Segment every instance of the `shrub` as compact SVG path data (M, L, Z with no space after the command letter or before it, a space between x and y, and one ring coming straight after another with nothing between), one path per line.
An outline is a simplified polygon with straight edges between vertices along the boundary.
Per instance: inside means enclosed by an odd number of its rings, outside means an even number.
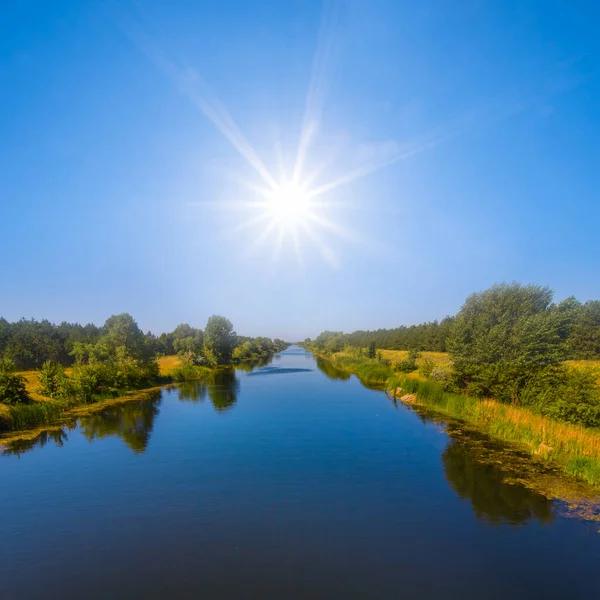
M451 375L449 371L443 367L437 366L432 369L430 373L429 378L442 386L446 390L449 388L451 380Z
M376 346L375 342L373 341L368 345L367 356L368 358L372 359L376 358L377 353Z
M405 373L409 373L417 370L417 366L415 360L405 359L400 361L395 364L394 369L395 371Z
M14 362L3 358L0 362L0 402L11 405L14 404L29 402L30 398L26 390L24 378L14 372Z
M64 372L64 368L59 364L48 360L44 362L41 370L39 379L40 385L38 389L39 393L50 398L55 399L64 398L68 396L71 391L70 383Z
M188 363L184 363L184 364L174 369L171 375L175 381L189 381L202 379L210 372L207 367L195 365Z
M428 379L435 368L435 364L431 359L426 358L423 363L423 364L419 369L419 374L426 379Z

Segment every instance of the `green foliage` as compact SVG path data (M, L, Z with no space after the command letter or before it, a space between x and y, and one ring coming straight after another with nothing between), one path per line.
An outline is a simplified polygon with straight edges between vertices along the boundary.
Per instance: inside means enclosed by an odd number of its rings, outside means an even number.
M29 402L30 399L25 387L25 381L23 377L14 372L15 366L13 362L9 359L4 358L0 362L0 402L10 405Z
M600 389L596 384L595 375L592 371L569 369L563 365L557 365L540 371L528 380L522 391L521 398L523 404L539 413L561 421L592 427L600 427Z
M371 341L369 344L367 352L367 357L371 359L377 358L376 357L377 352L376 348L376 344L375 341Z
M416 371L418 367L414 360L405 359L397 362L394 366L394 370L400 372L404 373L408 373Z
M428 378L437 383L445 390L448 390L451 384L451 372L443 367L439 366L434 366L431 370Z
M176 381L187 381L200 380L206 377L206 376L210 371L207 367L203 366L194 365L191 363L185 363L173 370L171 374L172 378Z
M213 315L208 319L204 333L204 343L206 352L210 354L211 359L218 364L230 364L231 357L236 344L236 335L233 329L232 323L226 318L221 316Z
M193 328L187 324L179 324L173 332L173 350L181 357L183 361L196 365L202 364L204 360L203 353L203 346L204 338L202 330Z
M96 393L98 389L98 377L93 367L86 365L79 365L74 367L71 376L73 385L73 389L75 394L81 402L88 403L93 401L94 393Z
M552 292L547 288L536 286L525 286L515 283L497 285L482 293L471 295L458 314L448 343L453 362L455 383L458 389L467 389L472 395L493 397L506 402L519 403L519 397L530 378L538 376L541 370L564 360L567 355L565 340L573 314L572 310L552 304Z
M429 378L431 374L436 367L435 362L428 358L426 358L423 362L422 366L419 369L419 374L425 379Z
M38 389L39 393L50 398L55 399L65 398L71 392L70 383L65 374L64 366L49 360L45 361L40 372L39 381L40 385Z
M415 349L411 349L408 353L408 357L405 359L397 362L394 367L394 370L400 372L404 373L408 373L416 371L418 367L417 368L416 360L419 356L419 352Z
M569 348L572 358L579 359L595 359L600 358L600 301L590 301L579 307L575 316L573 325L569 340Z
M50 425L60 417L64 409L60 403L48 401L46 402L36 402L29 404L20 404L10 407L10 421L5 425L6 429L14 431L25 429L29 429L45 425Z
M446 342L453 323L453 317L447 317L441 321L436 321L407 327L403 326L393 329L382 329L375 331L357 331L347 334L342 332L326 331L322 333L312 343L309 338L301 344L305 347L312 347L322 352L325 348L325 342L331 337L337 337L336 343L340 349L348 345L356 347L368 347L374 342L376 349L407 350L411 348L417 348L424 351L447 351Z

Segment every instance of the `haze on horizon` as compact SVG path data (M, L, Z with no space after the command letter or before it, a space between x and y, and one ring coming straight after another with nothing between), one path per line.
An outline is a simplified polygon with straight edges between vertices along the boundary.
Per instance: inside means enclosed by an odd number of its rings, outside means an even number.
M59 1L12 3L2 10L0 46L0 202L2 209L0 316L102 323L111 313L130 312L143 329L161 333L184 321L201 328L212 313L228 316L239 333L297 340L324 330L376 329L439 319L458 310L467 295L504 280L549 285L560 299L573 294L581 301L600 297L599 189L600 177L600 50L598 3L524 2L466 2L457 7L440 0L425 4L379 0L369 2L228 0L219 3L186 1L100 4Z

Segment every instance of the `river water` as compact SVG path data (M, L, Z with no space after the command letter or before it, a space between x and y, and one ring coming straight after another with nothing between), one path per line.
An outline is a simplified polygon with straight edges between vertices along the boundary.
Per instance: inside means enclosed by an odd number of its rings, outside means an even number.
M501 459L481 461L482 449L493 446L480 436L450 435L446 429L361 383L316 362L312 355L294 346L253 371L225 371L208 384L190 384L164 390L149 400L125 404L32 440L4 447L0 462L0 599L7 600L42 598L130 599L177 598L285 599L470 598L600 598L600 524L566 516L562 505L508 480Z

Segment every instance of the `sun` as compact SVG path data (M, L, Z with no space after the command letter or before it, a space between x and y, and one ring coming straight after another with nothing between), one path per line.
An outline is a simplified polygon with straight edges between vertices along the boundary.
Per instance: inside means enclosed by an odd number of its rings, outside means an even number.
M309 192L297 183L284 181L278 184L269 195L266 204L267 210L270 214L271 219L280 227L288 228L300 225L306 221L310 213L311 205Z

